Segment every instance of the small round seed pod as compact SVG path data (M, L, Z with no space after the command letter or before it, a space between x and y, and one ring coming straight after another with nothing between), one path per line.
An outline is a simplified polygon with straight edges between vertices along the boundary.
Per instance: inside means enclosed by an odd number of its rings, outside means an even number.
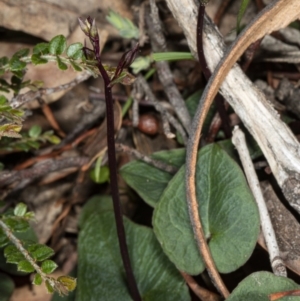
M150 114L144 114L139 117L138 129L142 132L148 135L155 135L158 133L159 129L159 123L156 117Z

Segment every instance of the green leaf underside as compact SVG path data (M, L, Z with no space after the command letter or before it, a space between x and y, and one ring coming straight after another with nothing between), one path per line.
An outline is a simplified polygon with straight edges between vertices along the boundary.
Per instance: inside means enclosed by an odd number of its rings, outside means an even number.
M40 274L35 274L34 278L32 283L36 285L41 285L43 281L43 280Z
M68 65L63 62L59 56L57 56L56 59L58 66L60 70L66 70L68 69Z
M20 217L24 216L27 210L27 206L23 203L20 203L15 207L14 212L15 215Z
M12 279L8 276L6 274L0 273L0 301L8 301L13 292L14 288L14 283Z
M113 212L107 211L100 214L96 213L92 214L89 219L85 221L79 235L79 256L78 279L78 286L76 298L77 301L98 301L100 295L102 301L132 301L126 284L125 275L119 251ZM151 229L142 226L138 226L124 217L124 221L129 252L139 291L143 300L154 301L181 301L186 301L190 300L188 290L181 276L162 251Z
M235 270L244 264L250 256L255 246L259 230L259 217L256 205L250 192L243 174L238 165L217 145L208 145L201 150L197 162L196 188L203 227L207 238L209 238L209 245L218 270L223 273L228 273ZM190 223L185 195L185 171L184 165L169 183L154 211L153 221L155 233L165 252L178 269L193 275L201 273L204 269L204 265L198 251Z
M121 168L120 172L126 183L136 191L146 203L153 207L155 207L168 183L172 179L173 175L165 171L158 169L153 166L141 161L132 161ZM185 149L174 149L176 150L158 152L152 155L151 157L157 160L160 160L168 164L179 168L184 164L185 160Z
M41 135L42 131L42 129L39 125L35 125L31 127L28 133L31 138L37 138Z
M232 293L225 301L241 301L239 300L248 301L269 301L268 296L270 294L278 292L300 289L300 286L290 279L284 277L280 277L268 272L258 272L252 274L242 281ZM300 297L297 297L285 297L280 299L280 301L300 301Z

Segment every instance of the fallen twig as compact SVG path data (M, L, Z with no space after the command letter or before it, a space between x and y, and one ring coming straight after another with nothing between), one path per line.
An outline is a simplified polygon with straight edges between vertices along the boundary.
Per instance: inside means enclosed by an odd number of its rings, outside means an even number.
M187 133L189 133L191 125L191 118L184 101L173 80L173 76L169 66L167 62L162 61L160 62L156 62L157 71L160 81L169 100L173 107L176 114L183 125ZM149 32L150 39L153 51L156 52L166 51L166 41L163 35L158 13L158 9L154 0L150 0L151 16L147 18L148 27L151 28L148 32Z
M222 300L221 296L218 295L212 292L211 292L200 286L198 284L194 279L193 277L183 272L181 272L181 274L190 288L198 297L201 301L218 301Z
M82 72L73 80L70 82L56 87L50 88L43 88L39 89L36 91L29 91L25 93L17 95L17 96L11 99L10 104L12 108L17 108L37 98L40 98L45 95L49 95L60 91L69 89L74 87L80 83L80 82L84 81L89 78L91 74L87 72Z
M279 248L277 242L276 236L272 225L270 217L259 183L246 143L245 136L243 132L236 126L233 131L232 141L236 148L239 154L249 186L252 192L258 206L259 211L262 230L265 239L269 254L271 264L274 274L278 276L282 276L287 277L287 272L285 266L281 258Z
M121 151L129 154L140 160L153 166L157 168L172 174L175 174L178 170L179 169L173 166L174 165L169 165L160 160L156 160L139 152L138 151L123 144L116 144L116 149L117 151Z

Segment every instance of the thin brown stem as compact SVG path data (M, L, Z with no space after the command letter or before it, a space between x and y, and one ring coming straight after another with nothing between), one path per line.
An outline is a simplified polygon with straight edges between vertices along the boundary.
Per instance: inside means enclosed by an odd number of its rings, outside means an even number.
M197 296L201 301L219 301L223 298L222 297L212 292L211 292L200 286L198 284L194 279L193 277L183 272L181 272L181 274L185 280L187 284L190 288Z
M194 143L200 140L201 130L195 130L201 128L202 129L206 114L209 108L206 109L193 124L191 135L188 141L187 147L186 172L186 195L190 218L194 234L200 254L201 254L206 267L214 284L222 295L226 298L230 295L218 272L214 261L206 240L198 208L198 204L196 196L196 189L195 182L198 147L198 143ZM199 30L202 30L203 24L204 7L200 4L199 11L199 15L197 27L198 56L203 56L204 60L203 48L198 44L203 42L199 38ZM207 66L205 69L208 70Z

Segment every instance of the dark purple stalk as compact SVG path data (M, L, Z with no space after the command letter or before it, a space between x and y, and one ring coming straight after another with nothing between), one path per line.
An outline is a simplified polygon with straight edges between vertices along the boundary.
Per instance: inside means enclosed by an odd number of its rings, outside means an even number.
M200 3L199 10L197 24L197 50L199 62L203 73L207 81L208 81L211 76L211 73L208 67L204 53L203 46L203 27L205 11L205 5L201 4ZM224 132L227 138L231 138L231 132L229 119L227 113L226 115L226 110L223 97L219 94L218 94L215 99L216 106L221 119Z
M128 284L129 290L133 299L136 301L141 301L141 300L135 279L132 269L129 255L126 240L126 238L121 208L119 196L117 178L117 166L115 154L114 122L113 99L110 84L110 80L106 72L99 60L97 66L103 78L105 87L106 113L107 111L107 138L108 154L108 158L110 173L110 180L111 188L117 232L119 241L119 245L124 267L126 273Z
M107 136L108 158L110 173L110 180L112 195L114 209L115 219L120 251L128 283L128 287L131 295L134 301L140 301L142 300L140 296L135 278L132 269L129 255L126 241L126 237L120 201L118 188L116 154L115 148L114 127L114 115L112 91L112 82L107 73L101 61L100 53L99 38L95 23L95 21L89 17L85 21L79 20L80 25L84 33L88 36L93 47L93 50L99 71L104 81L105 94L107 118ZM123 68L130 64L130 60L122 63L122 68L117 68L114 79L118 75L122 73ZM91 50L86 47L82 50L86 53ZM137 51L137 45L135 51Z

